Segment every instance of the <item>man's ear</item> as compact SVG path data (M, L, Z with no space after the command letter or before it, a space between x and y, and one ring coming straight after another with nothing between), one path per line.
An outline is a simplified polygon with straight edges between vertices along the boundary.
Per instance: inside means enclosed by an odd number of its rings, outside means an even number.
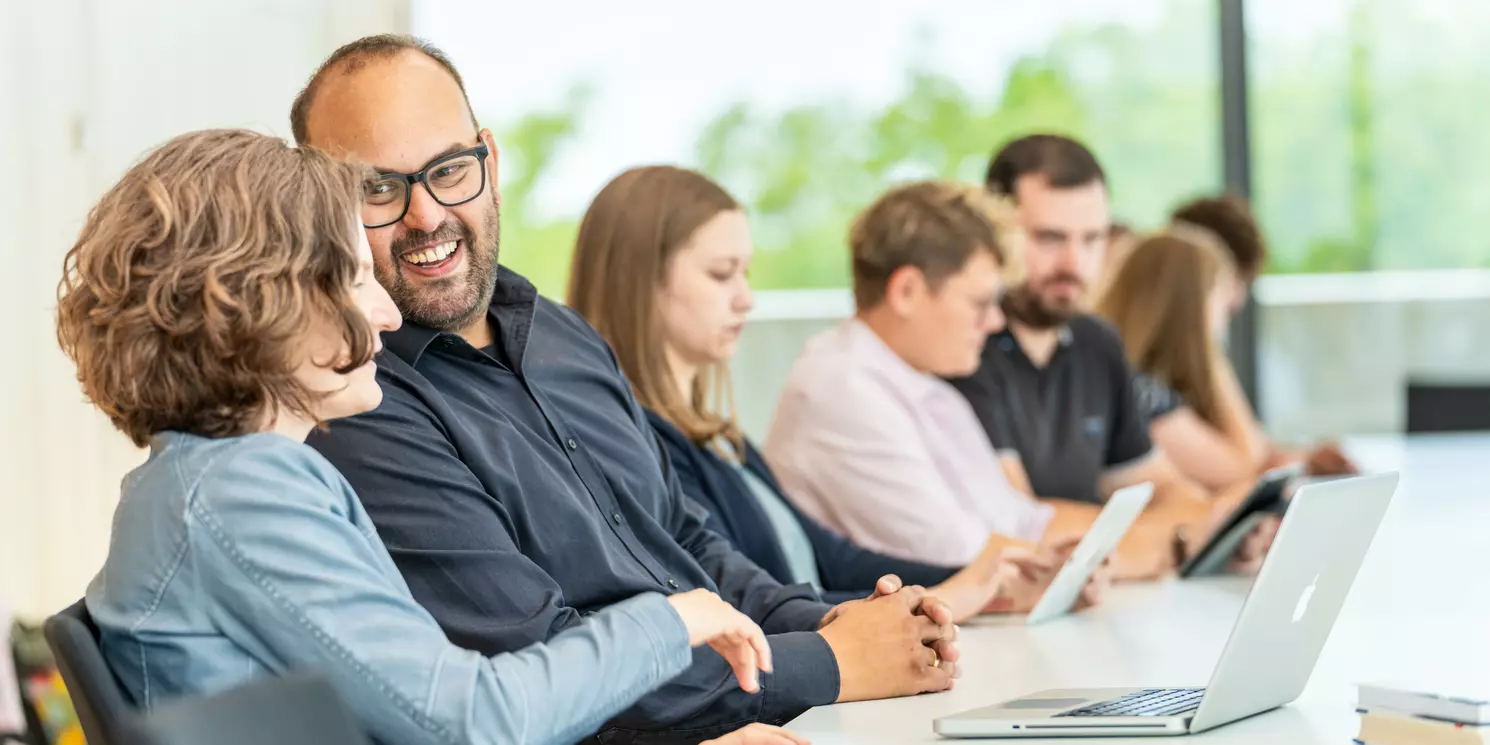
M489 153L486 163L488 184L500 201L499 176L499 152L495 143L493 133L487 128L482 128L477 135L481 142L487 146Z
M924 274L916 267L907 265L898 268L892 272L887 281L885 297L885 303L895 315L903 317L910 315L921 301L926 296L928 289Z

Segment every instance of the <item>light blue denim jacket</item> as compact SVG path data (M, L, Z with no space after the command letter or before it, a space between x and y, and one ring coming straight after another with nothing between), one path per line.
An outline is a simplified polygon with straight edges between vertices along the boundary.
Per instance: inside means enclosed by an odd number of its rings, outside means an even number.
M87 590L87 607L101 630L105 658L138 703L148 707L177 696L218 692L254 678L310 667L326 672L374 739L390 743L569 743L583 738L652 689L686 669L692 660L686 627L661 594L647 594L610 607L546 643L489 658L451 644L433 618L415 602L352 489L334 467L307 445L270 432L218 440L167 432L154 439L148 461L125 478L106 564Z

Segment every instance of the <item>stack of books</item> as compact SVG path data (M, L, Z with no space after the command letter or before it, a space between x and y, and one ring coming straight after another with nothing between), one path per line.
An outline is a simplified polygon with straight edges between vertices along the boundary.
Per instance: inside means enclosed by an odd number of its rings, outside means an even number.
M1361 745L1490 745L1490 701L1458 698L1380 685L1360 685L1358 709L1361 716L1361 727L1355 741Z

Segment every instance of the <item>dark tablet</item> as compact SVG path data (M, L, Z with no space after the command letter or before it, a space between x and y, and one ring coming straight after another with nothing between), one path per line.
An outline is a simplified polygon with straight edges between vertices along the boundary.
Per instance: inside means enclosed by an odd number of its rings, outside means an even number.
M1282 514L1286 509L1287 503L1283 497L1288 481L1303 474L1302 464L1277 468L1264 473L1251 491L1226 518L1200 549L1179 568L1179 576L1183 578L1215 574L1221 569L1245 537L1255 526L1262 513Z

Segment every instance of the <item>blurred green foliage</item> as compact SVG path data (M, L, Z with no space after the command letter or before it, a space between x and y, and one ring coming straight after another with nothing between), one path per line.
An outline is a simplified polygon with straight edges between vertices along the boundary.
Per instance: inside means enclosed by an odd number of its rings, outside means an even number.
M1092 145L1109 173L1116 217L1142 228L1159 226L1177 201L1221 188L1219 102L1214 3L1172 0L1161 24L1140 28L1071 22L1040 53L1024 56L1009 68L1000 91L969 91L950 76L916 63L909 67L900 96L874 109L844 101L820 101L767 112L743 100L721 110L697 135L693 165L717 179L748 207L758 251L751 275L756 289L841 287L847 283L846 229L854 214L888 186L909 179L935 176L980 181L991 152L1007 139L1036 131L1067 133ZM1400 35L1441 31L1442 22L1416 16L1409 0L1352 0L1346 25L1301 41L1253 40L1252 113L1255 206L1272 241L1272 272L1331 272L1394 268L1490 266L1484 238L1490 225L1490 178L1479 164L1490 162L1490 139L1482 130L1490 100L1490 68L1476 43L1418 58L1394 59L1391 45ZM531 278L548 295L562 298L580 211L557 220L538 218L532 198L566 143L578 133L592 91L578 84L557 110L529 113L499 130L503 154L503 262Z

